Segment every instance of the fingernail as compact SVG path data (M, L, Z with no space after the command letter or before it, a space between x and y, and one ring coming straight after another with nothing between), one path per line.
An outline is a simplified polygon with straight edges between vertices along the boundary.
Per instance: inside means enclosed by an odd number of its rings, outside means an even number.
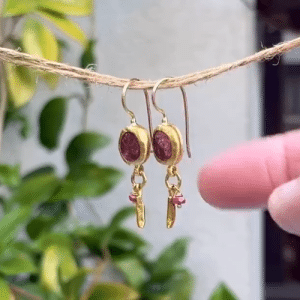
M277 189L278 191L277 193L278 197L284 201L284 200L288 200L289 201L296 198L298 199L300 196L300 180L298 179L294 179L296 180L293 180L284 184Z
M300 233L300 180L296 179L284 184L275 190L271 195L268 202L268 208L271 215L275 222L282 228L287 231L291 233L298 234Z

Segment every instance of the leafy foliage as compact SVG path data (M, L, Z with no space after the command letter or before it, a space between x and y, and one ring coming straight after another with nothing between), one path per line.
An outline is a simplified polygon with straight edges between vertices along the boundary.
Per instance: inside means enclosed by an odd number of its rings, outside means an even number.
M98 283L94 288L92 293L89 297L88 299L91 300L107 299L108 300L124 300L128 299L132 300L136 300L140 299L140 294L139 296L138 292L123 284L115 283Z
M7 41L15 47L18 47L28 53L39 57L55 61L63 59L60 43L53 32L45 24L45 20L53 24L65 34L81 44L85 48L89 49L91 44L89 43L85 34L78 24L71 20L68 16L86 16L91 14L93 6L93 0L34 0L30 1L18 0L6 0L3 12L3 17L12 17L18 20L27 17L23 25L21 36L7 35ZM17 66L7 63L5 64L7 83L11 105L18 108L26 104L34 95L36 88L36 77L39 75L47 82L50 88L55 88L58 81L58 76L54 74L39 72L34 72L22 66ZM44 20L38 21L36 17L40 17ZM29 13L32 17L28 18Z
M20 128L20 133L21 137L25 139L26 138L29 136L30 132L30 123L28 118L17 109L15 109L9 108L11 109L6 112L4 123L5 127L6 128L8 124L15 124L17 123Z
M221 283L216 289L210 297L209 300L236 300L238 299L228 287L223 283Z
M56 97L48 102L43 109L41 113L39 122L40 128L39 136L41 141L42 145L51 150L55 149L58 145L59 141L59 135L63 128L66 116L67 104L67 99L64 97Z
M87 68L91 66L96 64L96 59L94 53L96 42L96 41L92 39L93 40L89 40L87 45L81 57L81 61L80 66L83 68Z
M63 32L67 35L80 43L84 46L86 45L87 41L85 34L79 26L79 25L74 22L68 18L63 14L53 10L49 9L45 9L41 8L39 13L40 15L51 22Z
M11 63L6 63L5 66L7 77L6 75L7 81L7 87L9 94L10 100L17 109L25 104L31 99L35 92L36 86L36 82L34 73L30 70L22 66L18 66L10 64Z
M4 214L0 221L0 299L25 299L25 293L47 300L132 300L136 299L151 300L191 300L194 286L194 277L183 265L188 249L188 239L184 238L178 239L164 249L156 259L149 259L147 256L150 245L142 236L124 226L124 222L135 215L134 207L126 207L115 214L107 224L97 225L88 224L83 225L72 212L72 201L84 198L89 199L102 196L116 187L122 176L121 172L113 167L101 165L93 159L94 154L108 145L111 140L106 136L96 132L84 131L73 137L65 150L65 163L67 169L65 174L58 174L55 167L51 165L42 166L21 177L19 165L12 166L5 164L0 165L0 185L8 190L5 196L0 196L0 204ZM48 24L52 24L63 33L80 44L83 48L80 62L81 68L88 68L96 64L95 50L96 40L87 38L85 33L71 16L89 16L92 12L93 0L6 0L3 15L7 18L12 18L12 24L16 24L19 20L24 20L20 34L4 37L10 45L38 57L59 61L63 59L63 51L69 51L65 40L59 40ZM55 88L58 82L58 75L41 72L34 72L22 66L17 66L7 63L5 67L7 88L9 99L9 108L6 113L5 124L21 124L20 132L23 137L28 136L30 126L27 117L20 112L20 108L30 101L36 90L38 77L43 79L50 88ZM39 143L48 150L54 150L59 147L67 112L68 102L71 97L58 96L49 100L42 110L39 119ZM123 279L123 283L107 282L99 282L101 272L110 264L118 269ZM237 299L223 283L211 296L210 300L233 300ZM85 107L91 99L90 87L83 82L83 93L76 96ZM84 268L84 260L86 256L98 262L95 270ZM92 283L86 279L92 277Z
M86 132L80 134L73 138L68 147L66 153L66 161L71 168L72 166L82 164L89 161L93 153L98 150L107 146L110 140L109 138L105 136L95 132Z
M53 33L42 23L33 19L27 19L27 20L23 28L23 32L22 43L25 51L30 54L36 56L44 58L51 60L56 61L58 60L58 56L59 50L58 43Z

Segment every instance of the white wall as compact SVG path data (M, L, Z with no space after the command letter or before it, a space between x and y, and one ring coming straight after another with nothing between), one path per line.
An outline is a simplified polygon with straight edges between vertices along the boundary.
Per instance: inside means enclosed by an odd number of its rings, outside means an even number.
M183 181L183 192L189 203L179 211L175 228L168 231L165 227L167 192L164 184L165 168L157 163L152 157L145 166L148 182L145 191L145 200L147 211L147 224L144 230L136 229L134 219L128 224L153 244L152 255L156 255L161 249L178 237L187 236L192 237L187 265L197 277L195 300L206 300L213 289L219 281L225 281L237 294L243 300L260 299L260 281L259 218L257 213L249 212L221 211L211 207L202 200L197 190L196 181L197 174L203 163L214 155L231 146L249 138L250 129L258 128L250 122L257 122L258 105L249 105L251 96L258 100L257 85L257 78L255 69L244 68L213 80L197 84L186 88L189 102L190 114L192 159L184 158L179 166ZM241 58L253 52L255 33L253 29L252 15L239 0L220 1L216 0L161 0L141 1L103 0L96 3L98 45L97 50L99 72L122 77L151 79L179 75L214 66ZM102 199L92 202L104 221L109 219L111 214L124 205L129 205L128 196L131 189L130 182L131 168L123 163L119 156L117 144L120 130L129 124L129 117L121 108L120 89L98 86L93 88L95 99L89 113L89 129L100 131L110 135L113 139L112 146L96 155L100 162L120 168L126 172L126 177L114 191ZM60 172L64 172L63 157L60 152L49 153L37 148L36 137L32 137L19 148L15 147L16 155L23 161L23 171L39 166L43 161L51 161L56 163ZM179 90L158 92L157 101L167 111L170 121L176 123L180 129L184 129L181 94ZM73 100L62 145L66 145L71 136L80 131L80 106ZM146 111L142 92L128 92L128 105L136 113L138 122L146 126ZM45 101L54 96L42 85L28 110L34 122ZM63 79L56 94L66 94L81 89L77 81ZM83 205L77 204L78 214L87 221L92 217ZM66 60L72 64L77 64L79 51L66 54ZM159 123L161 116L153 110L155 125ZM8 141L5 145L6 151L11 151L12 143Z

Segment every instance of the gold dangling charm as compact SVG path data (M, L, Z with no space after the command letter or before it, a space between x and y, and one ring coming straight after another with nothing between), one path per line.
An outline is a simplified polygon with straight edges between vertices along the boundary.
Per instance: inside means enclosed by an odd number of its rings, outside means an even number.
M145 222L145 207L143 201L142 194L142 190L145 185L147 181L146 175L145 175L143 166L142 165L139 165L135 166L134 171L132 175L131 180L133 187L132 192L129 197L129 198L136 206L136 216L137 224L139 228L144 228ZM134 179L138 176L142 177L142 183L136 183Z
M181 209L182 205L182 204L186 203L186 198L185 200L180 190L181 184L182 183L181 178L175 165L171 165L173 166L169 166L167 170L167 174L165 180L166 185L168 189L169 196L168 199L167 220L167 228L172 228L175 222L176 216L176 207ZM176 177L177 179L177 184L170 184L168 180L172 177Z
M152 139L153 150L156 160L160 163L168 166L165 181L168 191L169 196L168 197L167 222L167 228L172 228L175 222L176 214L176 207L180 208L182 204L186 203L186 200L181 193L180 189L181 185L181 179L176 165L180 162L183 156L183 145L181 133L176 126L168 122L165 111L156 105L155 98L156 91L159 85L169 78L165 78L156 83L153 89L152 96L152 102L157 111L159 111L163 116L162 123L155 128ZM183 97L185 110L186 132L186 145L188 157L191 157L189 142L188 115L186 95L182 86L181 90ZM171 184L168 180L175 176L177 180L177 184Z
M147 181L145 174L143 165L148 159L150 155L151 142L148 131L142 126L137 124L133 112L128 109L125 103L126 92L128 87L131 82L129 82L123 87L122 98L122 103L125 110L131 117L131 125L124 128L121 132L119 140L119 151L123 161L129 165L134 165L134 170L131 177L132 187L132 192L129 196L129 200L136 205L136 218L138 227L143 228L145 224L145 209L142 197L142 190ZM150 132L151 134L151 115L149 107L148 91L144 90L149 121ZM142 177L142 183L136 183L135 179L139 176Z

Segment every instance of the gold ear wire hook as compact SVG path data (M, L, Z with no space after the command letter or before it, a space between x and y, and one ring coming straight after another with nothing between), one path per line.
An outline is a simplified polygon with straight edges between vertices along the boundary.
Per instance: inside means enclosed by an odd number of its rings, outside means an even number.
M127 90L131 84L135 81L139 81L139 79L137 78L133 78L124 85L122 93L122 105L124 109L131 117L131 123L136 123L136 119L134 114L131 110L130 111L126 105L126 94ZM146 102L147 112L148 118L149 130L151 141L152 139L152 131L153 133L152 126L152 121L150 105L149 96L147 89L144 89L144 93Z
M191 158L191 154L189 136L189 119L188 108L186 92L182 86L180 86L183 98L185 115L185 119L186 139L186 144L187 154L189 158ZM157 82L153 88L152 95L152 101L153 105L157 111L159 111L163 116L163 122L167 122L167 119L165 111L161 108L158 107L156 103L156 92L159 86L160 85L164 82L170 79L171 78L163 78Z
M164 78L160 80L155 84L154 88L153 86L152 95L152 101L153 105L157 111L159 111L163 116L163 122L167 122L167 119L165 111L157 106L156 101L156 92L159 86L159 85L168 80L168 78Z

